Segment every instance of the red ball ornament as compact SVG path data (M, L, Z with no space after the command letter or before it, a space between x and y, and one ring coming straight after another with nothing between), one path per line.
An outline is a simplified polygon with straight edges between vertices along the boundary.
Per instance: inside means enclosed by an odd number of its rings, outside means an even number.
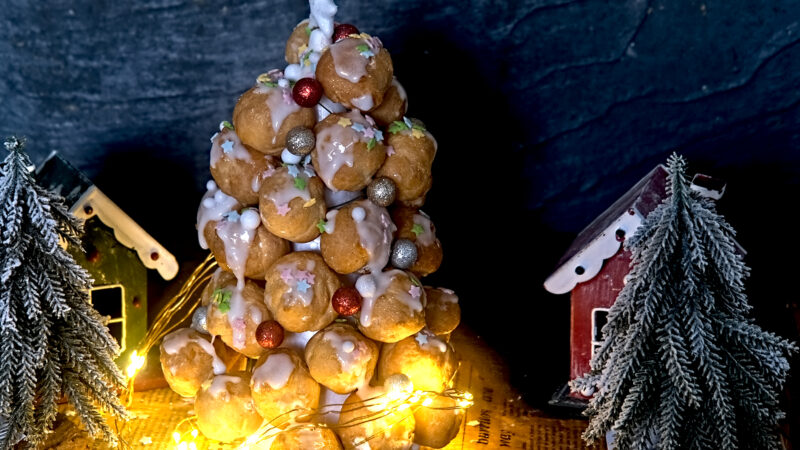
M283 342L284 336L284 329L276 320L267 320L258 325L256 332L256 341L264 348L277 348Z
M335 311L339 314L345 316L353 315L359 312L362 306L362 297L355 287L340 287L334 294L332 298L332 305Z
M295 102L302 107L310 108L315 106L319 101L323 93L323 88L320 82L313 78L302 78L296 82L292 91L292 95Z
M360 34L360 32L354 25L348 24L339 24L334 27L333 35L332 38L334 43L339 41L348 37L352 34Z

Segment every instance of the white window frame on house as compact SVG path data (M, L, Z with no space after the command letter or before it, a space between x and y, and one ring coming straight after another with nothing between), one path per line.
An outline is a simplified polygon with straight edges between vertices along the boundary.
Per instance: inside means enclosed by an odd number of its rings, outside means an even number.
M608 312L610 308L593 308L591 312L591 327L590 331L591 337L591 358L593 359L595 354L595 350L601 346L603 342L602 340L595 340L595 322L596 312L605 312L607 317Z
M126 324L127 315L125 298L125 287L121 284L111 284L109 285L95 286L91 288L89 297L90 303L94 307L91 293L95 291L110 289L115 288L120 288L121 292L121 317L116 318L112 317L107 321L106 325L113 323L120 323L122 331L121 338L119 343L120 349L120 354L126 350L126 341L127 335Z

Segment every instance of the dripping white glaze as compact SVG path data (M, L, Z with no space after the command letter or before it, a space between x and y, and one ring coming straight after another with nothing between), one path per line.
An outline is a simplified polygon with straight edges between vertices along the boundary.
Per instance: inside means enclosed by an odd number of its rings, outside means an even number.
M350 103L357 108L362 111L367 111L371 110L374 106L374 101L372 95L369 93L365 94L365 95L351 99Z
M225 375L216 375L213 379L207 391L212 397L217 398L222 394L225 394L225 400L227 400L228 391L227 386L228 382L229 383L237 384L243 381L239 376Z
M253 371L253 386L259 387L266 383L274 390L282 389L288 382L295 368L295 366L290 356L284 353L274 353L269 355L264 363Z
M230 158L247 162L252 162L251 156L239 139L238 135L233 130L225 129L219 133L217 133L211 138L212 146L210 152L210 165L213 169L220 159L225 155Z
M336 330L328 330L323 336L323 340L329 343L334 348L338 360L341 366L342 372L352 372L359 379L365 383L366 369L365 360L369 355L365 344L348 336L347 337L340 335ZM343 349L346 345L350 351L348 352Z
M380 272L387 264L390 257L393 234L397 229L385 208L380 207L367 200L361 200L356 202L356 207L354 210L359 208L365 211L364 217L362 221L355 220L356 227L359 237L360 245L369 254L369 260L366 266L371 272L376 273ZM361 213L357 213L359 218Z
M212 369L214 374L217 375L224 373L226 369L224 362L218 357L212 344L202 337L197 335L192 329L184 328L171 333L164 337L163 344L164 350L169 356L179 352L180 350L191 342L196 344L206 353L212 357Z
M301 107L295 103L288 88L274 87L267 86L263 84L259 84L254 92L258 94L266 94L266 103L269 108L272 127L274 132L272 144L276 144L277 134L286 117L295 112L299 111Z
M305 187L301 190L295 185L293 176L287 174L283 179L279 189L271 191L266 193L267 197L271 200L276 207L287 206L295 198L300 198L306 201L311 200L311 195L308 186L308 181L310 177L305 172L298 169L298 166L286 166L289 167L293 167L298 170L297 178L302 178L305 182Z
M227 264L237 279L237 288L240 290L244 288L245 279L244 274L250 246L255 237L257 228L260 223L260 218L254 227L252 221L249 220L246 227L242 222L240 214L235 211L231 211L226 214L217 222L216 229L217 235L223 242Z
M436 239L433 229L432 223L430 219L426 216L422 214L414 214L413 221L415 225L420 225L423 231L420 234L416 235L416 242L424 246L428 246L433 245Z
M326 219L325 232L329 234L333 233L335 229L336 218L338 214L338 210L331 210L326 213Z
M197 221L198 239L200 246L204 249L208 249L209 247L204 235L204 231L207 224L211 221L220 222L224 215L232 211L238 204L235 198L227 195L219 190L215 182L209 181L206 186L207 191L202 200L197 215Z
M339 169L343 166L353 167L354 161L354 145L358 142L368 142L363 134L356 131L350 126L342 126L337 123L323 128L316 137L315 157L319 170L319 176L326 185L333 190L332 181ZM367 128L371 127L365 118L357 109L340 115L342 118L350 119L351 123L358 123Z
M334 66L337 75L347 80L352 83L356 83L367 74L367 66L373 59L363 56L356 47L363 45L368 45L365 39L348 38L331 45L329 49L333 58Z
M360 323L367 327L371 325L372 313L374 306L376 300L384 294L395 277L400 276L408 276L403 272L396 269L392 269L385 272L375 272L363 275L357 279L355 286L363 298L362 308L359 317ZM397 300L404 304L412 311L418 312L422 311L423 307L421 296L415 297L408 292L400 291L392 298Z

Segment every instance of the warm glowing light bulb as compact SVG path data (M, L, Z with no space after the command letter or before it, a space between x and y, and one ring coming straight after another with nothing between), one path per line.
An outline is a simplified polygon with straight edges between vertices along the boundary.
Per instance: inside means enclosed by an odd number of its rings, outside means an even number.
M174 432L173 432L172 436L176 444L180 443L181 439L181 434L176 431Z
M185 442L180 442L177 447L177 450L188 450L188 444Z
M192 438L197 438L198 434L198 430L197 429L193 429L191 433Z
M126 371L127 378L130 379L134 378L140 369L143 367L146 360L145 355L138 355L138 351L134 350L131 355L130 359L130 363L127 368Z
M197 447L195 443L194 442L190 442L189 445L189 450L197 450Z
M433 402L433 398L429 397L422 402L422 406L426 407L430 406Z

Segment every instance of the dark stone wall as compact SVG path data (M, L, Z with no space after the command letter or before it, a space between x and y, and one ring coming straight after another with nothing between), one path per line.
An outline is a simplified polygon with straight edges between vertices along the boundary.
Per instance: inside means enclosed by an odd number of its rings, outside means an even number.
M692 169L727 179L730 187L719 207L738 230L753 270L750 291L761 324L790 337L797 332L786 308L798 299L792 284L798 251L797 225L791 218L800 180L800 3L793 0L470 1L416 0L374 2L341 0L338 18L381 37L393 55L397 75L410 94L410 115L421 118L441 143L434 170L435 183L426 208L435 220L445 247L445 263L430 283L453 287L461 295L467 323L511 361L515 383L538 405L568 376L569 299L546 294L540 285L576 233L654 166L675 150L688 157ZM283 43L293 26L308 14L304 0L218 1L5 0L0 7L0 133L27 135L31 154L38 160L57 149L92 178L105 192L183 261L201 256L194 237L194 215L208 171L208 139L222 119L229 119L237 97L265 70L282 66Z

